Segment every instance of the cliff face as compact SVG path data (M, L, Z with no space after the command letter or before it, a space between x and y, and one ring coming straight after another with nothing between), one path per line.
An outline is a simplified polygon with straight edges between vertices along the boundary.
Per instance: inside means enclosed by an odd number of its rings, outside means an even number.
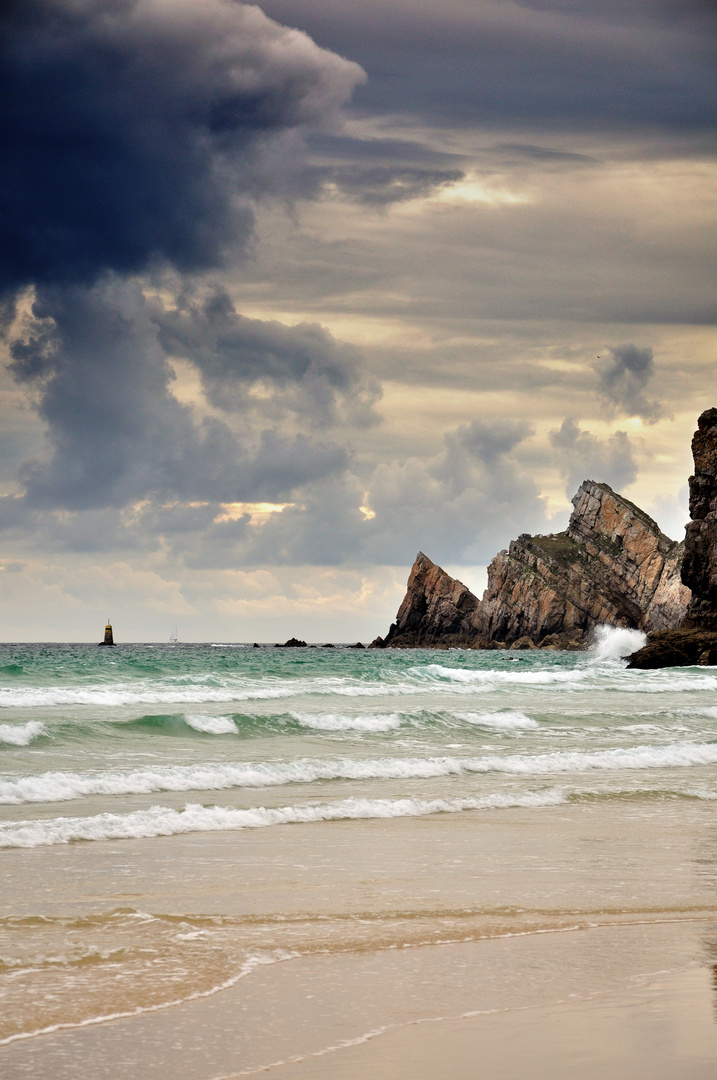
M514 643L525 637L534 643L568 644L577 642L598 623L652 630L676 626L684 617L690 593L679 577L683 546L665 536L650 517L603 484L585 480L573 500L574 509L566 532L548 536L522 535L494 558L488 570L488 587L481 602L467 589L420 553L410 575L407 594L385 641L375 643L396 647L448 645L484 647L492 642Z
M717 409L713 408L702 413L698 420L698 428L692 440L695 474L689 478L690 499L689 504L691 520L687 526L682 574L682 581L693 591L684 625L688 627L717 630Z
M682 582L692 592L683 623L674 629L651 634L645 647L631 656L627 665L632 668L655 668L696 664L717 665L717 409L711 408L701 414L692 442L695 474L689 478L691 520L687 526L682 567Z
M396 647L435 647L472 642L476 635L476 613L479 607L479 601L464 584L453 578L419 551L409 576L406 595L383 644Z
M480 631L490 639L510 642L525 635L537 643L549 634L580 636L600 624L655 630L677 625L684 616L690 593L680 580L682 545L667 538L649 516L605 485L585 480L572 501L574 509L566 532L551 536L520 536L506 551L499 553L490 565L488 586L481 607L484 622Z

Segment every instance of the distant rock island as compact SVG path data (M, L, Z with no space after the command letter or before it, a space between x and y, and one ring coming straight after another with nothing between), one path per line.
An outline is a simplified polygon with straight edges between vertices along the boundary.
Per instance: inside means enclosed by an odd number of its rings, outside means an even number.
M669 539L646 513L603 483L585 480L572 500L574 510L566 531L544 536L523 534L495 556L488 569L488 586L481 600L420 551L410 573L406 595L385 638L376 638L373 648L459 647L470 648L582 648L590 631L599 624L642 629L649 633L677 627L686 616L691 593L680 574L685 545ZM701 578L693 563L688 563L689 584ZM714 594L717 601L717 546L713 545L715 565ZM710 475L717 494L717 469ZM717 536L717 513L711 527ZM713 460L717 465L717 444Z

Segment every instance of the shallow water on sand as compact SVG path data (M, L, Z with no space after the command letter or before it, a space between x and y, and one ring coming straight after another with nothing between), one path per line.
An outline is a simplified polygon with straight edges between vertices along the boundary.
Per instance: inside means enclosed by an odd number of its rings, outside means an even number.
M638 975L661 970L710 969L717 960L717 694L717 673L705 668L628 672L607 638L600 654L257 649L225 646L0 646L0 1060L17 1076L49 1072L77 1076L113 1075L113 1053L94 1042L94 1066L78 1064L95 1034L147 1022L146 1057L132 1067L151 1073L166 1052L161 1015L210 1008L232 999L249 1021L254 1001L285 1001L297 1024L256 1020L221 1051L204 1046L186 1077L211 1076L201 1061L237 1072L314 1051L336 1039L358 1038L403 992L402 1023L436 1017L434 991L449 948L472 958L496 940L518 942L490 977L454 979L445 1009L507 1008L505 999L525 1008L561 994L583 996L622 991ZM395 967L371 992L376 1004L347 1007L344 1019L328 1022L325 1005L313 1011L303 985L316 964L337 998L352 1000L350 985L367 963ZM570 955L586 955L578 973L557 962L555 941L618 934L605 949L579 945ZM641 969L639 948L615 946L650 926L649 967ZM402 974L390 956L416 957ZM527 961L527 940L539 942L534 960ZM655 928L669 926L671 945Z

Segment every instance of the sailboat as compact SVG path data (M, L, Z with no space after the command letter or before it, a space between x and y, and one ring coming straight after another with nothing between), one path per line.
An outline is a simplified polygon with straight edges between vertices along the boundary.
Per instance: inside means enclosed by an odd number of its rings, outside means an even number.
M104 640L98 644L100 647L105 646L114 646L113 633L112 627L109 616L105 627Z
M178 641L177 624L175 624L174 628L170 634L169 643L176 644Z

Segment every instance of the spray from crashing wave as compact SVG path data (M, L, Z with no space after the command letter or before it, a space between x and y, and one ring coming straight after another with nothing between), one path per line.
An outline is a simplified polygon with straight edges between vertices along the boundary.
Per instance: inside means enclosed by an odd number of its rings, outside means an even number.
M601 625L595 628L592 645L590 650L593 657L599 660L617 660L630 655L645 645L647 641L646 635L640 630Z

